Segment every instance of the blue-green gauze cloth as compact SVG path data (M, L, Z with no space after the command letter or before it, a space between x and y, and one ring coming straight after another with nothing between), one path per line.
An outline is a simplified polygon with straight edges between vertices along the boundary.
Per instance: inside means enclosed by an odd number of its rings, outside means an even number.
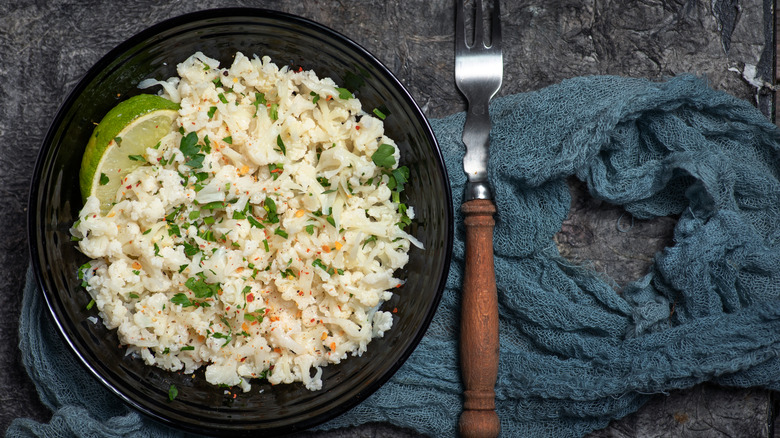
M498 211L494 242L500 325L500 365L495 397L504 437L580 437L638 409L651 395L710 381L729 386L780 389L780 134L777 128L750 104L709 88L704 80L684 75L661 83L624 77L578 77L537 91L498 98L491 105L492 121L490 171ZM462 402L457 333L464 254L463 228L459 210L466 180L460 164L465 150L461 140L465 113L431 121L446 160L456 209L456 232L452 265L441 305L422 343L395 376L366 401L322 427L331 428L374 422L389 422L434 437L455 436ZM44 403L55 412L49 425L16 419L7 436L173 436L182 435L140 417L83 370L57 335L40 296L28 274L20 327L22 357ZM573 177L585 182L592 197L621 207L639 220L668 215L677 220L671 245L657 253L646 275L617 292L609 279L560 257L553 238L568 215L571 199L566 180Z

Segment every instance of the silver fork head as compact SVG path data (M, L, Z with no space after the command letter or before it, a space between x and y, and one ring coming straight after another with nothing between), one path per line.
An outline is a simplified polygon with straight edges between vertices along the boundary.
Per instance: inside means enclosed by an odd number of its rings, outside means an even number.
M503 59L501 47L501 32L499 0L494 0L492 6L489 19L490 29L490 42L486 41L485 36L482 0L474 0L471 7L474 11L473 34L467 35L466 28L466 13L465 0L456 0L456 27L455 31L456 51L455 73L457 86L470 102L485 99L489 101L501 87L503 72Z

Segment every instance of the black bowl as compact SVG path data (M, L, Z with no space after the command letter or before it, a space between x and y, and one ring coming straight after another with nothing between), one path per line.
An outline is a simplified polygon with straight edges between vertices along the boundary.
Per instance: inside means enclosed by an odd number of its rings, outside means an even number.
M282 13L255 9L221 9L188 14L153 26L118 46L91 68L62 105L42 145L33 176L29 204L28 229L32 263L42 292L62 336L89 371L128 404L158 421L189 431L216 435L275 434L294 432L327 421L359 403L387 381L409 356L423 336L437 308L449 267L453 234L452 203L446 171L434 134L418 106L395 77L374 57L352 41L315 22ZM416 218L408 231L425 244L425 250L411 249L409 265L399 275L407 282L383 308L396 309L393 328L383 338L373 340L367 353L324 368L322 391L310 392L299 384L272 386L264 381L254 381L251 393L236 392L236 398L202 379L144 365L142 360L125 356L115 333L87 320L97 312L85 309L90 296L81 288L76 275L78 267L87 260L70 240L69 230L82 206L77 175L82 154L95 123L119 101L142 92L136 85L145 78L165 79L176 74L176 65L198 50L228 66L235 52L270 56L275 63L314 71L321 77L329 77L353 91L367 109L383 106L390 112L385 122L386 132L401 148L402 163L410 168L411 178L405 192L408 204L414 206ZM172 383L179 388L178 397L169 402L168 389Z

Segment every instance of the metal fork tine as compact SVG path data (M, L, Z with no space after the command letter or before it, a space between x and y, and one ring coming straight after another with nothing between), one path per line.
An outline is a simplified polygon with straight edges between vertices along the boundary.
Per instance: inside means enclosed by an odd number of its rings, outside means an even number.
M464 4L465 0L456 0L456 23L455 34L456 50L463 50L466 48L465 31L464 29L465 25L465 19Z
M493 9L491 15L491 43L490 47L492 48L501 49L501 34L500 11L500 0L494 0L493 5Z
M484 38L483 8L482 0L475 0L474 3L475 12L474 21L474 40L473 47L485 47Z

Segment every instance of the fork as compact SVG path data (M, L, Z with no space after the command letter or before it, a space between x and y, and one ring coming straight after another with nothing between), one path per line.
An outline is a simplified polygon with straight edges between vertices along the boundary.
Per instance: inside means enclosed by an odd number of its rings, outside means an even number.
M499 0L495 0L489 19L490 29L490 42L485 41L485 32L482 0L474 0L473 43L468 43L466 35L466 8L463 0L456 0L455 57L455 78L456 84L469 103L462 139L467 149L462 163L468 180L462 206L466 231L466 254L461 315L460 354L461 372L465 388L463 410L459 422L460 435L466 437L496 437L500 431L499 419L495 409L495 386L498 369L498 311L492 243L496 209L487 175L490 125L489 102L501 87L503 72L503 62L499 13Z

